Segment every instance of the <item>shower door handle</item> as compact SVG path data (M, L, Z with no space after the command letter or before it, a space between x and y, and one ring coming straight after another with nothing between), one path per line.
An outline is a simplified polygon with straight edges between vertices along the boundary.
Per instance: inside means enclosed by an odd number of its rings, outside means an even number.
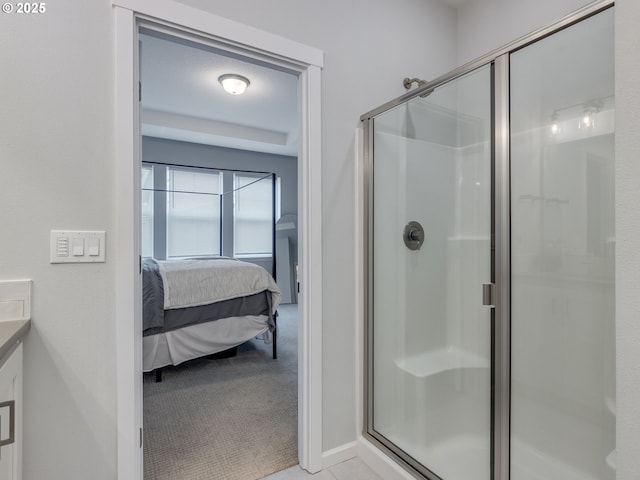
M491 283L487 284L483 284L482 288L482 292L483 306L487 306L495 308L495 284Z

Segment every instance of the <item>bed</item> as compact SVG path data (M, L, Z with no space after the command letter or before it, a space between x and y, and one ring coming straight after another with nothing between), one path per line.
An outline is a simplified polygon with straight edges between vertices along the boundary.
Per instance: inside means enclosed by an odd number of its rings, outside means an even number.
M160 261L150 258L143 259L143 372L156 371L156 380L161 380L161 368L170 365L177 365L189 360L226 351L258 336L273 344L273 358L277 358L276 341L276 315L281 293L272 276L263 268L254 264L225 257L214 258Z

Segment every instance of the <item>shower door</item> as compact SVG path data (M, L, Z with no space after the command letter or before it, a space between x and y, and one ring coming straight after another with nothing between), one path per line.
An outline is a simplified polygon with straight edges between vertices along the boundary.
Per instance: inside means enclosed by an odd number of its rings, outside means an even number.
M491 473L491 385L492 309L483 303L483 284L488 292L492 279L492 148L491 107L492 67L487 65L370 119L368 169L369 180L368 225L368 334L368 435L391 454L401 458L428 478L452 480L489 480Z

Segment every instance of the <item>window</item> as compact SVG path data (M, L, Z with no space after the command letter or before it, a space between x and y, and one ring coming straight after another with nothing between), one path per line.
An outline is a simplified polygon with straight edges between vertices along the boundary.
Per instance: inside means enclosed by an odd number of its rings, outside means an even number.
M141 194L141 255L144 257L153 257L154 253L153 246L154 218L154 194L153 190L154 186L154 180L153 169L151 165L143 165L141 171L141 185L142 189Z
M222 178L219 172L185 168L167 167L167 258L202 256L213 256L221 254L221 189Z
M273 215L273 182L271 174L267 176L244 173L234 173L234 257L263 257L272 255Z
M275 187L275 220L279 219L281 204L280 198L281 180L278 176L274 183L272 174L212 169L206 168L144 163L141 172L141 256L163 260L175 258L217 256L222 255L232 257L268 257L272 256L273 221L273 195Z

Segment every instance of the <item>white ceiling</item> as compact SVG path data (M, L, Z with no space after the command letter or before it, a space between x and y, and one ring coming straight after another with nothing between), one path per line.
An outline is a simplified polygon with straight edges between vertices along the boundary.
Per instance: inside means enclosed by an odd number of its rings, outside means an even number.
M248 150L294 156L298 155L297 75L269 68L241 59L223 55L207 47L145 33L141 36L142 130L143 135ZM228 73L238 74L248 78L251 83L245 94L235 96L225 92L218 81L219 76Z

